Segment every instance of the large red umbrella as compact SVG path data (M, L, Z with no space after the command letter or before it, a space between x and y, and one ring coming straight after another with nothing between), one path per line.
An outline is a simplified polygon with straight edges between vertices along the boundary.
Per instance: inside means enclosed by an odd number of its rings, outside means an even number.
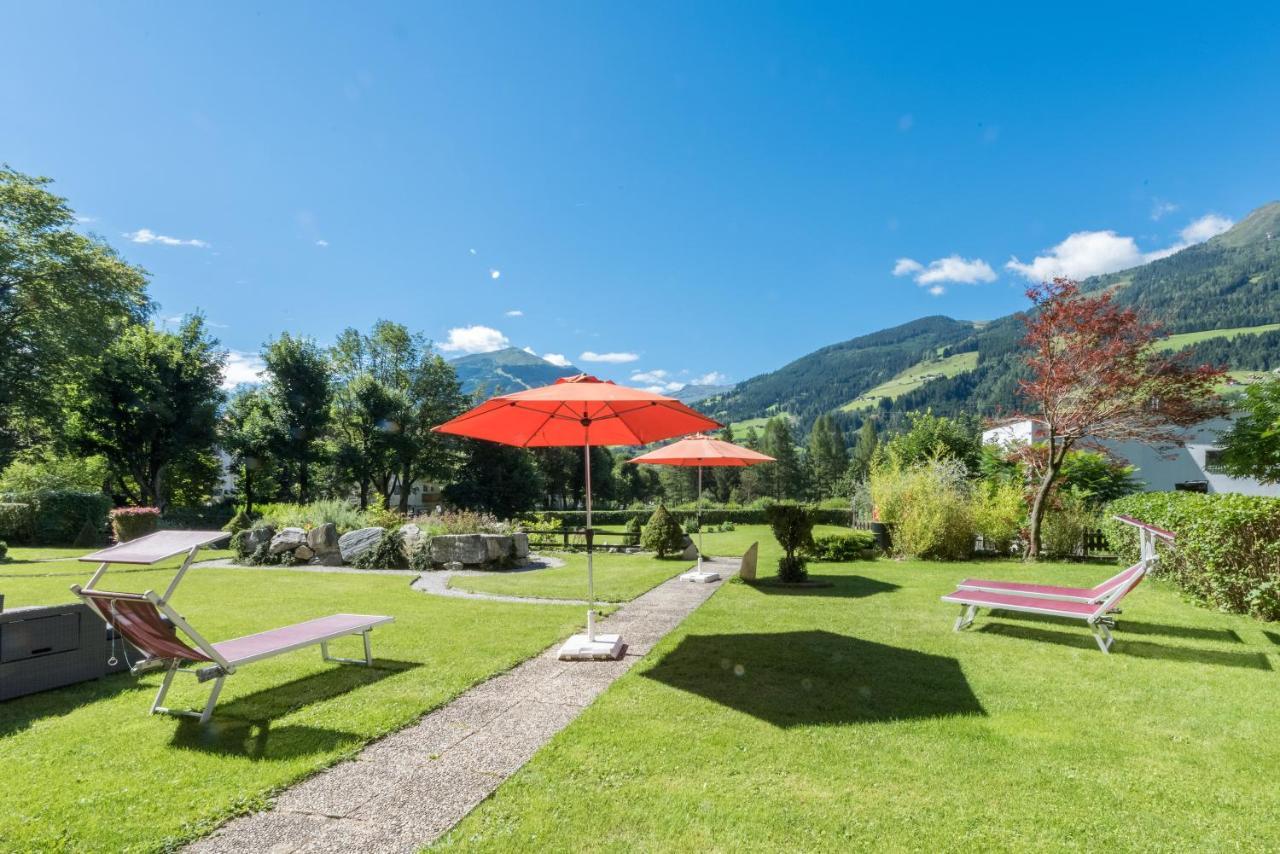
M689 580L706 582L718 580L718 573L704 572L702 568L702 528L700 520L702 485L702 466L729 467L743 467L775 461L775 459L762 453L699 433L672 443L632 459L630 463L638 463L698 468L698 499L697 504L699 543L698 567L683 577Z
M492 398L433 430L440 432L522 447L580 446L584 447L586 528L589 608L586 636L576 635L561 649L561 658L619 657L622 643L617 636L595 635L591 506L590 446L641 445L706 429L715 429L722 425L674 399L581 374L556 380L555 384Z

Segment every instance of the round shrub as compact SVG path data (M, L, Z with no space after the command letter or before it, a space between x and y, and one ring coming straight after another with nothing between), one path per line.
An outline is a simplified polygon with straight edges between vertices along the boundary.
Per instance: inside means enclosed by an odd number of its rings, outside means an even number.
M110 520L112 531L117 542L121 543L130 541L154 532L158 529L160 510L155 507L122 507L111 511Z
M769 506L765 512L774 535L785 552L784 557L778 561L779 579L784 582L802 582L807 576L806 563L800 552L813 547L812 529L814 524L813 517L808 508L799 505L787 503L780 503Z
M820 562L846 562L867 557L869 551L875 547L875 536L870 531L852 530L844 533L815 536L811 547L805 550L805 554Z
M677 521L661 503L654 512L642 532L641 545L643 549L655 552L660 559L682 551L684 535Z

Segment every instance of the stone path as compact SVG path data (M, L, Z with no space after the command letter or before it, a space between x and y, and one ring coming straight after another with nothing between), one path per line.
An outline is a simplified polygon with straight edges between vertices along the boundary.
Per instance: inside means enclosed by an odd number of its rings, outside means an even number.
M421 573L410 585L415 590L429 594L457 598L486 600L516 603L561 605L566 604L586 605L586 600L557 599L519 596L470 591L450 586L450 580L455 577L480 576L493 576L495 572L480 570L439 570ZM523 572L565 566L565 561L552 557L531 556L531 563L521 567L503 572Z
M561 662L555 658L559 643L505 673L482 683L412 725L366 747L355 760L339 764L282 793L271 810L236 819L186 849L193 852L272 852L414 852L441 836L529 760L544 743L575 719L592 701L719 588L719 583L695 584L676 577L648 591L599 623L600 631L621 634L628 647L624 659L614 662ZM737 572L736 558L710 561L726 578Z

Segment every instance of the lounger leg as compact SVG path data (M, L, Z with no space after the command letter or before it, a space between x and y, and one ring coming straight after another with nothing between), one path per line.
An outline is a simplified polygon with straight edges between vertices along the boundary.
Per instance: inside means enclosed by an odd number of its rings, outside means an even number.
M226 676L220 676L215 679L209 698L203 711L198 718L202 724L206 724L210 720L211 716L224 682Z
M365 662L366 666L372 666L371 643L370 632L367 630L362 633Z
M179 665L179 661L173 660L166 671L159 689L151 707L150 713L155 714L166 711L162 705L165 697L171 685L174 676Z
M1101 651L1105 654L1109 653L1109 649L1113 642L1113 637L1105 624L1097 623L1091 623L1090 627L1092 631Z
M359 633L363 638L364 658L360 659L330 656L327 642L320 642L319 646L321 650L323 660L331 662L342 663L363 664L367 666L372 666L373 662L371 652L370 629Z
M957 618L953 630L958 632L972 624L975 618L977 610L977 606L971 605L960 605L960 614Z

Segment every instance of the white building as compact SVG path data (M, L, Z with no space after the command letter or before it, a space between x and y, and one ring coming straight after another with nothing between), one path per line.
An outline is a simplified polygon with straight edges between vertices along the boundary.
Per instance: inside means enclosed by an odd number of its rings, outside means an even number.
M1219 464L1221 452L1219 437L1231 426L1228 419L1215 419L1186 430L1188 437L1185 446L1157 447L1135 442L1099 442L1115 457L1137 467L1135 478L1142 482L1144 491L1165 491L1182 490L1213 493L1233 493L1273 497L1280 497L1280 484L1265 484L1250 478L1236 478L1223 473ZM982 433L983 443L1007 446L1043 441L1047 438L1044 423L1034 419L1022 418L998 422Z

